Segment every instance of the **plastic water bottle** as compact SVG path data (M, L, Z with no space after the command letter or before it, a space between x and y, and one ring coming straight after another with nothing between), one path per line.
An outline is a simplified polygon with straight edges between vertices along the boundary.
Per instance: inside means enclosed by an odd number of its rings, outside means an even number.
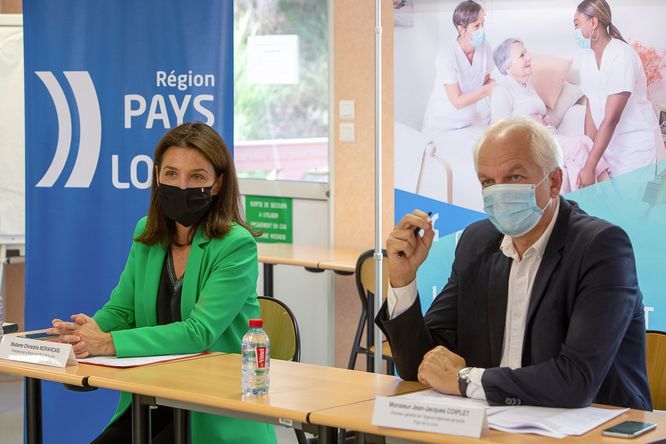
M270 351L270 346L269 339L263 328L263 319L249 319L249 329L242 339L242 393L245 395L258 395L267 393L269 389Z

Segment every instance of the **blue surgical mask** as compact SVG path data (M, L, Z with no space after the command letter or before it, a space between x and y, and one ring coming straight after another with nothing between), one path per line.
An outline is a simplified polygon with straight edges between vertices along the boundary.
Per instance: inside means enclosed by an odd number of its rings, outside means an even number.
M586 22L586 23L575 29L574 36L576 43L580 48L585 49L590 49L591 47L591 39L589 38L585 38L581 29L589 23L591 19Z
M552 198L542 210L537 204L535 190L548 176L547 174L538 184L503 184L495 185L485 188L482 192L484 203L484 209L493 225L503 234L513 237L519 237L531 231L541 219L545 210L550 205Z
M485 31L484 27L472 32L472 37L471 42L472 46L477 47L484 43L485 39Z

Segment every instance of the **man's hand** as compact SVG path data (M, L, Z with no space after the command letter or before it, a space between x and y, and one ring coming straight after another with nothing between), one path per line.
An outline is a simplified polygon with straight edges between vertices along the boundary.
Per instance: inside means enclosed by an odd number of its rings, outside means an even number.
M416 271L426 258L433 241L434 233L431 220L426 213L415 209L411 214L404 216L387 238L386 244L387 250L390 282L393 288L404 287L416 278ZM414 229L424 229L423 237L414 234Z
M438 346L426 353L418 369L418 379L421 383L430 385L434 389L440 393L456 395L461 395L458 382L458 372L466 366L465 360L460 356L454 353L442 346Z

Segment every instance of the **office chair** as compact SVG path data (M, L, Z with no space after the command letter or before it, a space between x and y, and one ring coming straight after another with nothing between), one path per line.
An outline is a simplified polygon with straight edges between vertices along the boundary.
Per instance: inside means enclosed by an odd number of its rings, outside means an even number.
M269 337L270 345L270 358L275 359L300 362L300 334L297 322L293 313L285 303L272 297L262 296L258 296L258 300L260 305L260 316L264 323L263 328ZM301 444L309 444L305 434L302 430L294 429L298 443Z
M366 355L366 369L369 373L374 371L374 355L375 351L374 338L374 299L375 287L374 250L367 250L359 256L356 264L355 275L357 289L361 304L361 313L355 335L348 365L348 369L354 369L359 352ZM382 344L382 358L387 361L387 374L394 375L394 364L389 343L385 340ZM382 292L385 300L388 284L388 263L386 259L381 262L383 267L382 278ZM362 347L362 334L367 324L366 345ZM382 250L385 258L386 258L386 251Z
M652 330L648 330L646 337L646 352L648 379L650 392L654 410L666 410L666 332Z

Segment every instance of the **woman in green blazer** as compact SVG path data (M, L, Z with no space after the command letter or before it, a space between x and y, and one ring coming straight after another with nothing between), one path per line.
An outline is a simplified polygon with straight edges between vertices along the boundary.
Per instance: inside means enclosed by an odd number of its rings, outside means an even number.
M259 305L256 297L257 251L252 230L244 223L236 174L231 155L219 135L210 127L201 123L190 123L174 128L162 138L155 151L155 170L148 216L139 221L134 232L134 239L125 268L108 302L91 318L83 314L72 315L72 323L54 319L51 332L60 335L60 339L72 344L77 357L100 355L127 357L190 353L209 351L241 353L241 338L248 329L248 320L259 316ZM244 420L193 412L191 416L192 443L275 443L273 426ZM109 425L94 443L131 442L130 394L122 393L116 412ZM173 435L173 417L171 408L159 407L152 416L153 437L162 442L170 442Z

